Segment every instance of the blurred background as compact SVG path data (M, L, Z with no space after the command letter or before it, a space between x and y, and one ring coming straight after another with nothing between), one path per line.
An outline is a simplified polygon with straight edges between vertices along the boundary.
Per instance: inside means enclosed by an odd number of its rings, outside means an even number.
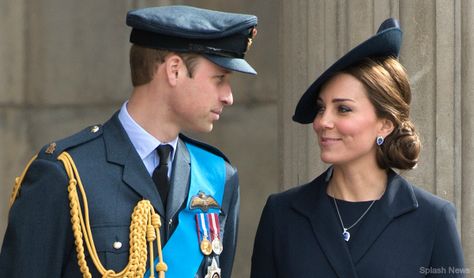
M231 12L255 14L259 17L258 34L246 58L258 72L257 78L241 74L233 74L234 106L227 108L211 134L189 134L220 148L238 169L241 183L241 210L239 238L233 277L249 277L253 240L262 208L269 194L281 191L311 180L327 167L319 161L318 148L312 127L292 123L291 118L297 101L309 84L341 55L376 32L381 22L388 17L399 18L404 33L401 60L408 70L413 90L412 117L422 137L423 149L419 166L415 170L403 173L411 182L455 203L458 213L458 227L462 238L467 267L474 273L474 189L474 139L474 31L474 2L467 0L249 0L229 1L207 0L196 1L94 0L44 0L40 1L0 0L0 245L7 224L8 202L15 177L19 175L30 158L45 144L73 133L87 126L106 121L128 97L131 90L128 60L130 28L124 24L126 12L134 8L175 4L182 4Z

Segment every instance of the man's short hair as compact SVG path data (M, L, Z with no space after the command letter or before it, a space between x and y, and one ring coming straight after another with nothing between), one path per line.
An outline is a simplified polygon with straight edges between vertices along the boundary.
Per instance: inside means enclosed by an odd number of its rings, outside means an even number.
M156 65L165 62L165 57L173 52L166 50L143 47L135 44L132 44L130 51L130 62L132 85L135 87L149 83L153 78L156 69ZM194 53L175 53L183 59L185 65L188 71L188 76L192 78L197 64L197 58L201 56L201 55Z

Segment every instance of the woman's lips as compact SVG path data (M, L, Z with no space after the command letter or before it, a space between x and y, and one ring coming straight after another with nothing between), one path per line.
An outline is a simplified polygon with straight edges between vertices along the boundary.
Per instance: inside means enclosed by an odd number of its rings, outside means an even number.
M321 137L320 140L320 145L325 146L330 146L339 142L340 141L342 140L339 138L325 137Z

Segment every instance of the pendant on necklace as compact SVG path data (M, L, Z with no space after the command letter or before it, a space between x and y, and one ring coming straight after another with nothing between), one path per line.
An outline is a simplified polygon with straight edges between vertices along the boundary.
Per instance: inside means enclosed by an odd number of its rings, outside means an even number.
M344 229L342 234L345 241L348 242L350 240L350 236L351 236L347 229L346 228L342 228Z

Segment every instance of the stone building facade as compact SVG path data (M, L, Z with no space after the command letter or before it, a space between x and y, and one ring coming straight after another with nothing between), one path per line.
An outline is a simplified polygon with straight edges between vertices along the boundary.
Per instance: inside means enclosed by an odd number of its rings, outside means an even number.
M419 168L403 174L412 182L453 202L458 210L458 226L464 246L467 266L474 270L474 186L474 110L474 60L474 3L469 0L305 0L286 1L242 0L237 1L197 0L168 1L132 0L60 0L27 1L23 0L1 0L0 5L0 162L0 235L3 235L7 221L8 201L15 176L19 175L27 161L41 146L92 124L104 122L127 98L131 90L128 62L128 38L130 30L125 24L125 12L132 8L172 4L184 4L219 10L256 14L259 18L258 35L247 58L259 73L257 78L237 74L233 76L235 105L227 109L211 134L195 136L219 147L239 169L242 199L239 244L232 277L248 277L254 235L262 208L268 195L307 181L327 167L319 161L316 140L311 127L294 124L291 119L296 102L307 87L323 70L346 51L373 34L385 17L399 18L405 35L400 59L409 72L414 94L412 116L422 137L423 149Z

